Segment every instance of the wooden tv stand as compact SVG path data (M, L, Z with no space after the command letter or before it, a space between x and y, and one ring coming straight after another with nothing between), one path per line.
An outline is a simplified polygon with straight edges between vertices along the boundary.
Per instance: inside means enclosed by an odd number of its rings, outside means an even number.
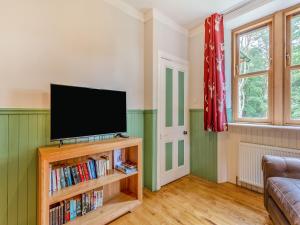
M142 203L142 139L136 138L129 138L127 139L118 138L94 142L63 145L62 147L56 146L39 148L39 160L38 175L39 179L38 200L38 225L49 225L49 210L51 205L61 202L97 188L102 187L104 193L103 206L82 216L78 217L74 220L65 224L74 225L95 225L106 224L124 214L133 210ZM99 155L108 154L111 159L113 159L113 151L116 149L122 149L122 158L137 163L138 171L135 173L127 175L114 169L112 160L110 160L110 171L108 175L93 180L89 180L60 190L49 194L49 185L50 179L49 174L50 170L49 165L55 165L70 164Z

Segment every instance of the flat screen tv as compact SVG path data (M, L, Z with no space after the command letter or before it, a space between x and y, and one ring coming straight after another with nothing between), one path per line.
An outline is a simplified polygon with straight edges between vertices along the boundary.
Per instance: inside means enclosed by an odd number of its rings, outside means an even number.
M51 84L51 140L60 140L78 137L83 137L95 135L119 133L126 132L127 129L126 124L126 92L119 91L103 90L70 86Z

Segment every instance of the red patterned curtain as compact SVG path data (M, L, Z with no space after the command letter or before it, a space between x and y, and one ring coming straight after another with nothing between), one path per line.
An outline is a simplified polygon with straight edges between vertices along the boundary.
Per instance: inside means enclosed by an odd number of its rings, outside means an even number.
M226 102L225 75L224 52L224 34L223 15L218 14L214 14L205 20L205 45L204 60L205 58L204 67L204 127L206 131L221 132L228 130L227 116L226 109Z

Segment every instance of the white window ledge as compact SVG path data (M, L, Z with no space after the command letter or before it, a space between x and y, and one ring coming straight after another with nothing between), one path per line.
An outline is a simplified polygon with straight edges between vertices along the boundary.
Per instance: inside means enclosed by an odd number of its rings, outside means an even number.
M246 123L228 123L229 127L243 127L254 128L258 128L275 129L292 130L300 131L300 126L296 126L280 125L262 124Z

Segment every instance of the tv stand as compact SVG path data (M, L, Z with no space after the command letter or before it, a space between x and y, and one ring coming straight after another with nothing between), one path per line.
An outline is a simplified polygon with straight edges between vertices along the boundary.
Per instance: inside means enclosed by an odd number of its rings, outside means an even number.
M60 148L58 146L44 147L39 148L38 158L39 160L38 174L39 172L38 181L38 225L50 225L50 208L64 201L80 197L83 194L99 188L103 188L104 192L103 206L96 209L84 215L75 217L76 219L67 223L69 225L105 225L125 214L134 211L142 202L143 195L142 180L142 139L136 138L129 138L127 139L108 139L95 142L91 142L75 144L66 144ZM107 175L99 177L95 179L86 180L68 187L49 193L50 177L50 168L66 166L72 166L76 163L82 163L92 158L100 158L104 155L109 158L109 169ZM113 159L115 149L121 149L121 160L133 162L137 165L137 173L126 174L115 169L114 159Z
M118 138L129 138L129 136L121 133L118 133L113 137Z

